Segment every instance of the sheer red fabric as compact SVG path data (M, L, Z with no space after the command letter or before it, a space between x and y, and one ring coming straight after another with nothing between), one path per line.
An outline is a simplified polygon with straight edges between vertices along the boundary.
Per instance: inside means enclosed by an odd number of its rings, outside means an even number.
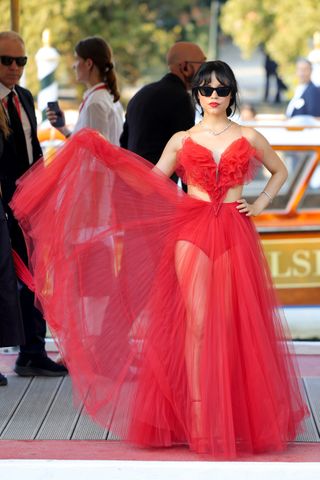
M26 266L21 258L15 250L12 250L12 255L14 263L15 271L18 278L32 291L34 291L34 284L32 275L27 266Z
M223 155L217 176L213 162L201 175L201 162L208 161L208 151L189 140L185 141L179 156L179 165L185 169L186 179L192 178L211 194L212 203L190 197L141 157L106 142L99 134L87 129L81 131L62 147L47 166L39 162L21 179L11 205L25 234L37 298L68 366L76 393L94 419L109 429L113 436L140 445L161 447L187 443L193 451L210 454L213 458L233 458L240 452L259 452L284 449L287 441L294 438L307 411L301 393L298 374L279 312L267 264L252 221L238 212L235 203L223 203L224 194L230 186L250 180L259 161L257 154L245 138L234 142Z

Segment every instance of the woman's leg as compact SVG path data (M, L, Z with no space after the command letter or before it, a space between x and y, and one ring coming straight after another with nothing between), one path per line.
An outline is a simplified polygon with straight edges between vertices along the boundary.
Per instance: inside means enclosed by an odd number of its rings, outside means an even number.
M175 257L176 271L182 294L186 308L186 318L185 359L191 407L191 416L192 420L191 431L191 435L193 439L204 439L203 431L204 431L202 419L202 398L200 374L201 370L201 363L205 325L206 317L208 313L208 301L209 297L208 293L212 275L212 263L209 257L199 248L195 245L187 241L179 241L176 246Z

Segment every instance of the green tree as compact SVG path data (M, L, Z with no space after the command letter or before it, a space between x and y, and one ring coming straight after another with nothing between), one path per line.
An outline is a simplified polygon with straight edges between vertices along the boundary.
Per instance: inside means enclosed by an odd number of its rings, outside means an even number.
M181 40L197 41L203 44L207 43L207 37L202 35L204 28L207 34L207 29L202 19L207 18L203 9L198 8L199 1L178 0L174 2L166 0L161 1L155 0L115 0L111 1L99 0L83 0L79 2L74 2L74 7L67 17L68 24L74 26L70 33L69 39L73 43L83 35L102 34L105 38L109 39L118 60L118 68L124 79L135 82L142 76L147 79L158 73L159 68L163 71L165 55L170 45L176 41Z
M41 45L42 30L49 28L51 33L51 42L61 55L61 64L58 71L59 78L64 84L73 82L72 67L74 45L81 38L95 34L103 36L112 46L122 86L141 81L148 81L161 75L166 70L165 57L169 46L176 41L183 40L197 41L205 50L208 34L208 9L206 1L188 0L162 1L150 0L63 0L21 0L20 29L26 43L29 60L26 79L28 87L36 94L38 87L37 73L34 57ZM0 20L0 30L10 29L10 0L1 0L2 14Z
M247 58L257 47L262 46L280 66L283 73L291 73L297 57L306 55L310 48L310 41L314 32L319 29L320 17L319 0L280 0L276 2L272 0L247 0L243 2L236 0L227 0L221 11L221 29L230 36Z

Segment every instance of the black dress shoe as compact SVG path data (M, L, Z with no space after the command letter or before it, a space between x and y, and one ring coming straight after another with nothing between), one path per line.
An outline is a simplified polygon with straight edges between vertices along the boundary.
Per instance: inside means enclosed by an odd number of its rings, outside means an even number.
M51 377L64 376L68 374L68 370L64 365L60 365L51 360L48 356L44 355L28 355L21 352L18 357L15 365L14 370L19 376L47 376Z
M8 380L7 379L4 375L0 373L0 386L6 386L8 384Z

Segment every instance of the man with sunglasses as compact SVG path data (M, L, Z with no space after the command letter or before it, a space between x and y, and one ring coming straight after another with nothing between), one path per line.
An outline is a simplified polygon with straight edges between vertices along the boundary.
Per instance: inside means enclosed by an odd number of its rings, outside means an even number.
M171 136L178 131L187 130L195 124L195 110L188 92L191 88L192 79L206 58L203 52L199 46L190 42L176 42L169 50L167 56L168 73L160 80L145 86L135 94L128 104L123 132L120 138L121 146L138 154L155 164L159 159L164 148ZM173 175L172 179L177 182L177 176Z
M0 178L2 194L2 199L8 218L8 224L12 247L27 264L27 252L22 233L12 214L9 204L16 187L16 180L28 170L32 164L42 156L42 151L37 136L37 124L33 98L31 92L19 86L18 83L23 73L27 60L24 41L15 31L0 32L0 95L1 105L7 117L10 129L10 135L4 140L3 151L0 163ZM26 340L25 344L20 346L20 352L14 369L17 374L23 376L32 376L36 375L53 376L65 375L67 371L65 367L54 362L47 356L45 349L46 324L41 314L34 306L34 295L22 282L19 289L21 309Z

